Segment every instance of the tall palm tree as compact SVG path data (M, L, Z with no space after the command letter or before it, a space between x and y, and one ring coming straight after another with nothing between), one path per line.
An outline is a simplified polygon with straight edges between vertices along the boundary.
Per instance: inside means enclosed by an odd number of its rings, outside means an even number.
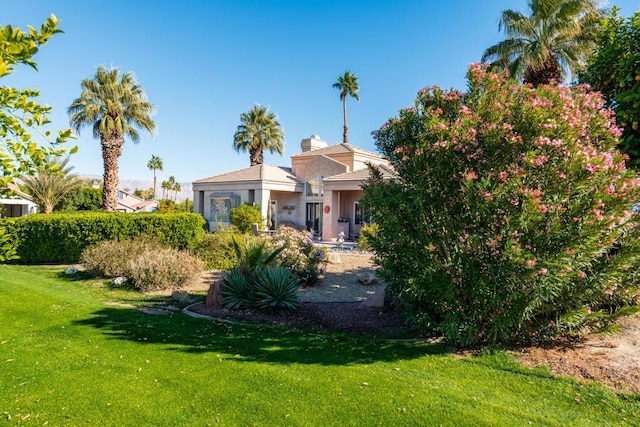
M152 154L152 157L147 164L148 169L153 171L153 198L156 199L157 197L157 180L156 171L158 170L163 171L163 162L161 158Z
M284 149L284 135L281 125L278 121L275 113L269 112L267 107L262 107L257 103L247 112L241 114L241 123L238 127L234 135L234 147L237 152L244 151L249 151L251 166L260 165L264 163L263 150L268 150L272 154L276 152L282 156Z
M608 12L601 8L602 0L528 0L530 15L526 16L519 12L507 9L502 12L499 22L499 30L504 29L507 38L486 50L481 61L491 60L495 66L508 68L511 75L535 86L549 83L553 80L560 82L566 77L568 71L574 76L595 47L595 39L600 20Z
M103 209L109 211L115 211L117 204L118 162L125 141L125 137L129 137L135 144L141 141L137 128L148 131L153 137L155 133L155 122L150 118L154 113L154 108L147 100L146 94L141 86L137 84L135 75L131 72L120 75L118 68L107 69L100 66L93 78L84 79L81 83L82 91L80 97L74 100L67 111L70 116L70 124L78 133L85 126L92 127L94 139L100 138L104 168L103 191Z
M171 191L175 191L176 181L174 176L170 176L167 182L167 198L170 199L171 199Z
M343 75L339 76L337 82L332 85L332 87L338 89L340 92L340 99L343 103L343 116L344 120L343 135L343 143L348 144L348 131L346 105L347 96L350 96L359 102L359 97L357 93L359 88L358 78L348 70Z
M162 199L164 199L168 198L168 192L172 186L172 184L168 181L164 180L166 181L162 181L161 186L161 187L163 191L163 195Z
M73 167L68 165L69 157L62 159L55 157L50 157L45 159L43 166L39 168L33 176L25 176L21 178L27 193L32 197L40 212L47 214L51 213L58 204L71 192L81 186L82 182L75 174L71 174Z
M182 188L180 183L179 182L175 182L173 185L174 195L174 202L176 202L177 198L177 194L182 191Z

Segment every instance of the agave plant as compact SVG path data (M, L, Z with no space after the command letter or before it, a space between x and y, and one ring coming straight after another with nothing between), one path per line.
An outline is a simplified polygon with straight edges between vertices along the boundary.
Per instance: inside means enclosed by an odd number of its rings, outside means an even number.
M222 303L225 308L236 310L245 309L251 307L253 304L253 291L248 278L237 266L226 272L223 279L223 285L221 288Z
M300 279L290 270L285 267L280 266L278 267L269 267L256 270L249 280L253 290L254 306L260 310L273 314L282 315L290 313L296 310L301 304L297 291L300 284Z

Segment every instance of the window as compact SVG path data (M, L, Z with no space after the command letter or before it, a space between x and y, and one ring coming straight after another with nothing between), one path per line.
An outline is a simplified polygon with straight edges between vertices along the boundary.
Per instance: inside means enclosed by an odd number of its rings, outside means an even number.
M369 211L359 202L357 200L354 204L354 224L370 224L371 222L370 215Z
M240 205L241 201L239 196L233 195L229 196L212 196L210 200L210 216L209 220L216 222L229 222L229 214L231 209Z
M312 180L305 183L306 188L305 193L307 197L315 197L323 195L322 190L322 181L323 177L319 176Z

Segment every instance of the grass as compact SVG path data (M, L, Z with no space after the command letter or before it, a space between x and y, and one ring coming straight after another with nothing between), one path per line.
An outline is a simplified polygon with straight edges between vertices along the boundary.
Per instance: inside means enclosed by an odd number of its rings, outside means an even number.
M616 396L598 384L578 384L571 379L554 377L546 370L521 367L505 352L492 352L480 357L457 359L441 346L418 343L401 343L280 326L225 324L175 313L167 316L145 314L132 306L162 301L130 291L110 289L99 280L62 278L60 267L0 266L0 424L65 425L256 425L412 425L640 425L640 395ZM125 305L106 305L108 301Z

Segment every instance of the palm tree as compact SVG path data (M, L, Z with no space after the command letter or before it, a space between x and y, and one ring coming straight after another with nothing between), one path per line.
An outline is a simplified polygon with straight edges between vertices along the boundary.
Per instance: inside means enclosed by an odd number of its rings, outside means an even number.
M348 144L348 131L346 107L347 96L350 96L359 102L359 97L357 93L359 89L358 78L348 70L343 75L339 76L337 82L332 85L333 88L340 90L340 99L343 103L343 116L344 120L343 135L343 143Z
M174 176L170 176L167 182L167 198L171 200L171 196L170 192L175 190L176 181Z
M262 107L257 103L247 112L241 114L241 125L238 126L234 136L234 147L237 152L244 151L249 151L250 157L250 165L252 166L264 164L263 150L269 150L272 154L276 152L282 156L284 149L284 134L280 123L278 122L277 117L273 112L269 112L267 107Z
M182 188L180 183L179 182L175 182L173 185L174 195L174 203L177 199L177 194L182 191Z
M21 178L26 191L34 200L40 212L47 214L51 213L54 209L69 193L76 189L80 188L82 181L75 174L71 174L73 167L68 165L69 157L62 159L55 157L50 157L45 159L43 166L37 170L35 175L31 176L25 176Z
M163 195L162 199L166 199L169 191L171 187L172 186L170 182L165 180L166 181L162 181L161 186L161 187L163 190Z
M488 48L483 54L482 61L491 60L495 66L508 68L511 76L536 86L549 83L553 80L560 82L570 72L573 76L584 63L588 55L592 53L595 47L595 37L601 18L607 14L606 10L600 8L601 0L529 0L528 4L531 14L526 16L519 12L511 10L504 10L499 21L499 30L504 29L507 39Z
M153 171L153 199L157 198L157 191L156 193L157 185L157 180L156 171L158 170L163 171L163 162L161 158L156 156L152 154L152 157L147 164L148 169Z
M80 97L74 100L67 111L70 116L70 124L78 133L84 126L91 126L93 131L93 137L101 141L104 168L103 191L103 209L109 211L115 211L117 203L118 162L126 136L136 143L140 142L140 136L136 128L148 131L153 136L155 132L155 124L151 117L154 113L154 108L148 101L143 89L136 81L134 73L125 73L121 77L117 68L106 69L100 66L93 78L84 79L81 83L82 91Z

